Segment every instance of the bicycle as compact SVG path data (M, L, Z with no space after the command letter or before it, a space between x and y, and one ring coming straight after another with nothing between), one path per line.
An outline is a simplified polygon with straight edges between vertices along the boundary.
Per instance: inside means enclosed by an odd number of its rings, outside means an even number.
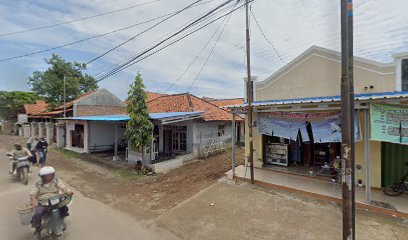
M402 176L401 180L394 183L390 186L383 189L384 194L388 196L398 196L404 193L404 192L408 192L408 183L405 182L408 180L408 170L403 177ZM408 166L408 162L407 161L404 165L404 166Z

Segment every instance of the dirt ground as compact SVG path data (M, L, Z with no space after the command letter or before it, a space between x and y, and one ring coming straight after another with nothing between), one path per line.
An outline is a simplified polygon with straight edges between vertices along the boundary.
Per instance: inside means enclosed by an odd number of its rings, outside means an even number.
M231 167L230 152L200 160L163 174L159 174L155 176L146 176L140 177L133 175L131 170L123 169L123 165L118 169L113 169L102 164L93 164L86 155L70 154L64 151L58 151L51 148L47 157L47 164L54 166L57 170L59 175L70 185L81 192L85 196L100 201L117 209L122 210L128 213L137 215L139 219L152 219L182 202L204 189L210 186L223 176ZM15 141L24 142L23 138L15 136L1 135L0 144L4 147L11 146ZM243 156L243 149L237 148L237 156ZM243 157L236 159L240 165L243 161ZM86 159L87 161L80 160L80 158Z
M157 226L165 229L182 239L194 239L198 240L215 239L239 239L264 240L268 239L291 240L295 239L304 240L342 240L342 224L341 209L337 204L300 197L296 194L251 186L244 182L234 183L228 180L223 179L174 208L158 217L156 221ZM407 239L408 233L408 224L397 218L375 214L364 211L356 211L356 239L371 240L398 240Z
M341 239L341 208L334 203L306 198L287 192L253 186L240 182L234 183L222 177L225 172L230 169L230 153L211 157L205 160L197 161L167 173L149 177L138 177L122 169L113 169L104 165L92 163L88 160L79 160L78 155L55 150L51 150L48 156L48 164L56 167L58 174L70 185L81 192L85 196L109 205L130 215L145 225L147 229L162 229L172 233L180 239L263 239L300 239L310 240L314 239L331 240ZM377 240L398 240L407 239L408 233L408 221L383 215L358 210L356 214L357 232L357 239ZM9 146L20 138L2 135L0 139L0 147ZM243 150L239 149L236 156L243 156ZM243 163L243 157L238 160Z

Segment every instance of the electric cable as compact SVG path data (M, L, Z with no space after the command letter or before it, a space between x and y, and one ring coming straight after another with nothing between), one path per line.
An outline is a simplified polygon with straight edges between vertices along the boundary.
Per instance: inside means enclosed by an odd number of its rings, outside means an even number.
M28 32L44 29L50 28L54 27L68 24L85 20L89 19L103 16L114 13L131 9L141 6L154 3L161 1L162 0L157 0L149 2L134 5L130 6L120 9L114 10L99 14L80 18L64 22L57 23L49 25L46 25L18 31L2 33L0 33L0 37L5 36L11 35Z

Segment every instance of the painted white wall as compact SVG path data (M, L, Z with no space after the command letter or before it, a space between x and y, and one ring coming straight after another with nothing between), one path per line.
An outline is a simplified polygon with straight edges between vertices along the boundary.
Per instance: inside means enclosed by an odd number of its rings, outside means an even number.
M218 126L220 125L224 125L224 138L223 138L226 143L226 147L229 148L231 144L230 145L232 138L232 122L230 121L218 121L204 122L200 122L196 121L194 127L194 152L195 156L198 156L199 152L200 145L202 141L206 141L203 139L208 139L212 136L217 136L218 132Z
M89 123L89 149L93 149L96 144L96 146L105 145L114 145L115 131L114 122L93 121ZM122 127L118 126L118 140L119 140L125 137L124 136L125 128L120 128Z

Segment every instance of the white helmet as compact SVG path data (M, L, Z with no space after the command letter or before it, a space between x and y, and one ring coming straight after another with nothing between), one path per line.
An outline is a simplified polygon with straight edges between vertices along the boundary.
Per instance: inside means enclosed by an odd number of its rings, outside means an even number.
M56 172L54 168L50 166L45 166L47 167L43 167L40 169L38 174L40 177L52 174L56 174L54 173Z

